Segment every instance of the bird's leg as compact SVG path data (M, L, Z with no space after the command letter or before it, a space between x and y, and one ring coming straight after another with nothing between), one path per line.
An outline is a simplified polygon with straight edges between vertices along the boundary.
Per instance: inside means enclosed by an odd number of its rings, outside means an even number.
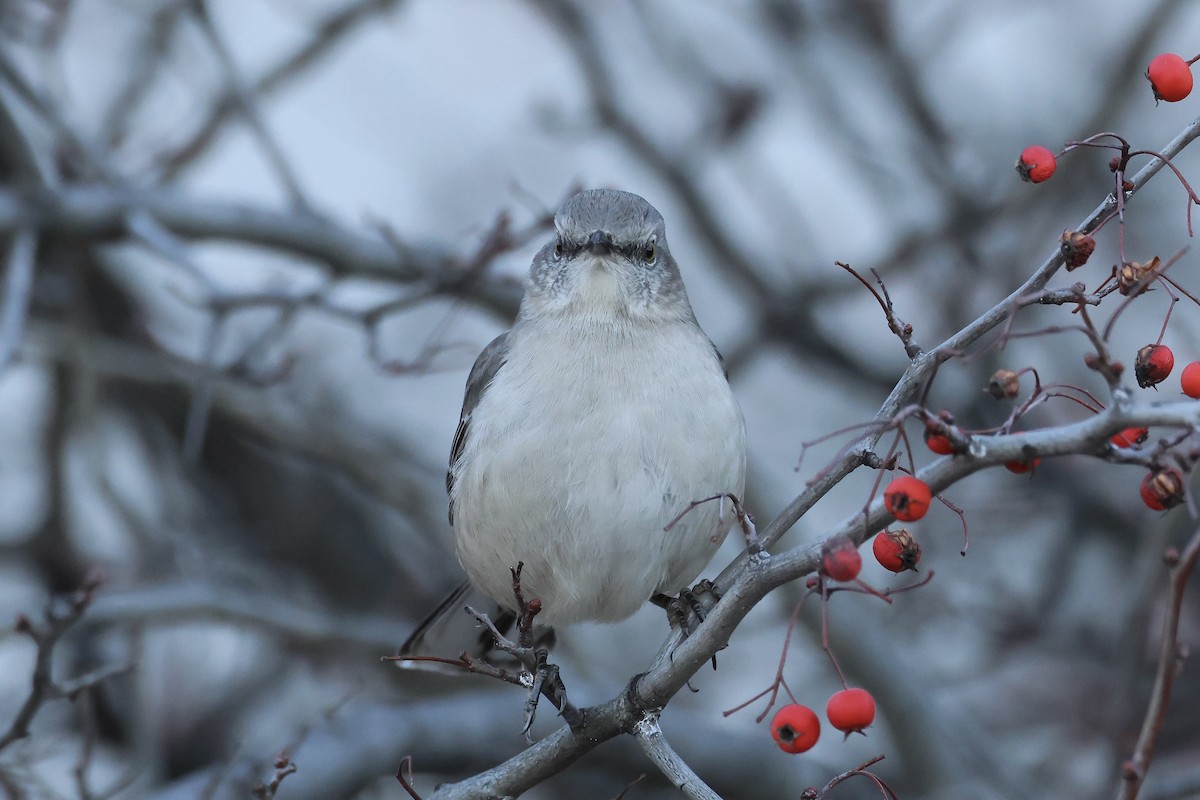
M545 647L536 647L533 626L534 619L541 609L541 601L537 598L525 599L520 580L523 563L519 563L512 571L513 590L517 608L517 641L513 641L503 634L486 615L468 607L468 611L486 628L495 641L495 648L514 657L523 668L518 682L529 689L522 732L527 736L533 723L539 698L543 696L549 700L572 729L578 729L583 723L583 714L568 701L565 685L561 679L559 668L548 661L549 653Z
M517 566L511 570L512 578L512 587L517 610L517 626L518 642L521 647L528 649L533 648L533 624L534 618L541 610L542 605L540 598L533 598L526 602L521 584L521 575L524 563L519 561Z

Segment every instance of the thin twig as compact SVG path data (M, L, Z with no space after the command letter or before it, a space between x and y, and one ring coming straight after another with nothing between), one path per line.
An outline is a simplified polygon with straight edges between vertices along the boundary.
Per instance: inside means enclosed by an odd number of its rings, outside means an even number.
M32 639L37 648L29 693L8 728L0 738L0 751L29 734L29 727L43 705L50 700L64 698L95 685L117 673L111 670L100 670L87 679L80 679L64 685L57 684L53 677L53 658L55 647L60 639L82 616L92 601L100 580L98 574L90 574L81 587L66 598L52 599L47 605L42 623L38 624L23 616L18 618L16 630Z
M198 22L206 40L216 56L230 90L260 147L286 192L294 210L301 213L310 211L311 207L291 166L283 154L281 146L268 129L254 92L244 81L231 53L215 26L206 0L192 0L192 13Z
M400 4L399 0L356 0L331 13L318 23L310 38L267 70L247 87L253 96L264 97L281 89L298 79L351 34L376 15L392 10ZM182 170L198 161L211 147L225 123L238 108L238 100L232 89L228 90L216 100L204 121L188 139L171 151L159 155L156 159L159 166L158 182L163 183L174 180Z
M1185 654L1178 641L1178 632L1183 600L1189 579L1200 556L1200 527L1192 535L1182 553L1174 555L1179 559L1171 566L1168 588L1167 606L1163 621L1159 658L1155 680L1139 736L1131 756L1122 767L1122 779L1117 794L1118 800L1134 800L1137 796L1153 758L1155 747L1165 719L1173 685Z

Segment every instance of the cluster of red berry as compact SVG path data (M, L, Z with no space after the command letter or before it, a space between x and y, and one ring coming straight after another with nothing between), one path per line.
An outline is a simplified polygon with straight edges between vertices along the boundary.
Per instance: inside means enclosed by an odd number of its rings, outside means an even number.
M819 740L820 722L816 713L807 706L793 702L782 707L774 716L771 727L773 737L782 751L795 754L809 750ZM875 719L875 701L867 690L859 688L845 688L831 696L826 707L826 715L831 725L847 735L863 732ZM894 479L884 492L885 504L894 517L904 521L914 521L925 515L933 496L927 483L912 476L905 475ZM921 554L919 546L907 529L881 531L873 541L872 550L878 562L889 571L897 573L915 569ZM849 539L841 538L827 545L822 555L821 574L835 581L849 582L857 579L862 567L862 557ZM816 579L810 579L810 589L816 585Z
M1200 59L1200 55L1188 60L1174 53L1162 53L1152 59L1145 73L1156 101L1177 102L1189 96L1193 87L1192 65ZM1173 467L1153 466L1141 484L1141 496L1147 506L1155 510L1164 510L1180 503L1184 498L1184 480L1179 470ZM1160 343L1145 346L1138 351L1135 363L1135 376L1140 387L1146 388L1158 385L1170 375L1174 366L1174 356L1170 348ZM1049 179L1056 170L1057 156L1042 145L1031 145L1023 150L1015 166L1023 179L1036 184ZM1157 258L1150 264L1127 263L1113 273L1122 294L1143 292L1146 276L1158 273ZM1068 270L1081 266L1094 249L1094 240L1077 232L1069 231L1063 234L1062 252ZM1200 362L1192 362L1181 372L1181 388L1188 397L1200 398ZM1111 444L1120 449L1138 447L1149 436L1146 428L1130 428L1111 437ZM1110 165L1115 171L1123 168L1129 154L1127 146L1122 152L1123 158L1114 158ZM1036 466L1036 462L1005 465L1014 472L1024 472ZM1059 156L1078 145L1091 143L1090 139L1080 143L1070 143ZM933 444L929 448L941 453Z
M1187 98L1193 86L1193 77L1190 69L1200 56L1187 60L1174 53L1163 53L1152 59L1145 74L1150 84L1156 101L1177 102ZM1056 155L1046 147L1039 145L1030 145L1023 150L1016 163L1016 168L1023 180L1038 184L1049 179L1056 171Z
M894 573L914 570L921 557L920 546L907 529L883 530L877 534L872 543L872 552L880 565ZM885 506L900 521L914 521L925 515L931 500L931 490L925 482L912 476L905 475L895 479L885 490ZM833 580L841 582L855 581L861 571L862 557L849 539L840 538L827 544L823 551L821 572Z
M793 754L807 751L815 745L820 736L820 721L817 714L809 707L798 703L791 703L782 707L775 715L771 724L772 735L782 751ZM870 693L860 688L848 688L832 694L826 706L826 715L831 725L848 736L852 733L860 733L872 724L875 716L875 702Z
M1108 164L1116 179L1116 197L1136 188L1124 175L1131 157L1159 154L1135 148L1117 134L1105 133L1070 143L1057 155L1043 145L1025 147L1015 165L1023 180L1038 184L1054 175L1059 156L1078 147L1108 148L1119 152ZM808 578L808 589L827 603L830 593L850 589L886 597L859 579L863 558L850 540L842 537L825 545L818 576ZM779 690L780 684L792 701L775 712L771 725L772 737L785 753L799 753L811 749L819 739L821 723L816 711L797 702L780 674L774 686L758 696ZM902 474L894 478L883 490L884 507L899 523L920 521L928 511L934 496L928 483L911 474ZM1173 301L1178 299L1170 288L1183 289L1162 274L1171 263L1162 264L1157 257L1144 264L1125 260L1123 243L1120 264L1096 292L1101 296L1117 291L1126 296L1142 294L1153 281L1165 285ZM1173 53L1156 56L1145 71L1156 101L1177 102L1189 96L1193 83L1191 66L1200 56L1188 61ZM1164 510L1184 501L1186 480L1178 467L1161 465L1156 457L1131 458L1150 467L1140 487L1144 503L1154 510ZM861 732L875 721L875 700L862 688L844 688L829 699L825 712L830 724L847 735ZM879 564L893 573L914 570L921 557L920 547L908 529L881 530L872 541L872 551ZM957 428L949 411L933 415L923 411L925 445L935 454L952 455L966 451L968 433ZM1140 388L1154 387L1166 380L1174 369L1174 354L1160 339L1137 352L1134 373ZM1026 410L1049 395L1032 368L1018 372L997 370L986 390L997 399L1015 400L1020 393L1020 373L1032 371L1036 382L1033 397L1013 415L1006 429ZM1065 230L1059 245L1067 271L1084 266L1097 244L1089 233ZM1117 449L1140 448L1150 435L1146 427L1130 427L1111 437L1110 444ZM1200 399L1200 360L1188 364L1180 374L1182 392L1189 397ZM1038 467L1040 460L1032 450L1027 456L1004 464L1013 473L1027 473ZM1115 386L1122 366L1093 355L1092 369L1100 370ZM823 645L845 687L846 681L826 638ZM1104 405L1085 401L1080 403L1098 413ZM1175 169L1194 203L1200 200ZM857 585L830 588L829 580ZM1062 385L1051 385L1049 391L1062 392ZM1096 401L1086 391L1086 400Z
M1142 480L1140 491L1143 502L1153 510L1166 510L1182 502L1185 495L1185 483L1181 471L1172 466L1161 466L1151 470ZM1174 366L1174 354L1168 346L1161 344L1150 344L1138 351L1135 363L1135 377L1142 388L1156 386L1170 376ZM1190 398L1200 399L1200 361L1192 361L1179 373L1182 392ZM1115 447L1122 449L1140 446L1148 437L1148 428L1140 427L1127 429L1113 436L1110 441Z
M1160 344L1150 344L1138 351L1135 363L1135 375L1141 388L1145 388L1158 385L1172 373L1175 363L1174 354L1168 346ZM1200 399L1200 361L1193 361L1183 368L1180 374L1181 391L1192 399Z

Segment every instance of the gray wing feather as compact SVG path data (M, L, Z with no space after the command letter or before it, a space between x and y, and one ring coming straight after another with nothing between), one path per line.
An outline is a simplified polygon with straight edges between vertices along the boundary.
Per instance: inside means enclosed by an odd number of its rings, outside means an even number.
M464 399L459 422L454 438L450 456L446 480L447 492L452 491L454 467L462 454L469 426L471 414L477 406L496 373L504 363L508 352L508 334L504 333L495 338L490 344L486 346L477 358L467 380ZM449 520L453 525L454 515L453 502L449 506Z

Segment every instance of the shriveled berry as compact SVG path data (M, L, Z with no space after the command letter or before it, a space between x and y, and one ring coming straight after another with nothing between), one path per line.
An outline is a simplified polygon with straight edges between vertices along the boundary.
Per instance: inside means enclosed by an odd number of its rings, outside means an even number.
M872 723L875 717L875 703L870 693L861 688L851 688L834 693L827 704L826 713L831 725L847 734L858 732L860 733Z
M1157 385L1168 377L1174 367L1174 359L1172 351L1166 345L1152 344L1139 349L1135 362L1135 376L1140 387L1145 388Z
M1130 261L1125 262L1116 270L1116 277L1118 289L1123 296L1139 295L1147 291L1161 263L1161 259L1157 255L1145 263Z
M1185 395L1192 398L1200 398L1200 361L1189 363L1183 370L1180 377L1182 390Z
M1094 238L1078 231L1066 230L1060 239L1060 251L1064 259L1064 265L1068 271L1072 270L1084 265L1094 251L1096 244Z
M800 753L808 750L817 743L820 732L820 722L815 712L807 706L793 703L784 706L776 713L771 724L771 732L780 749L787 753Z
M896 573L908 570L914 570L921 557L921 551L919 545L907 529L884 530L876 535L871 546L875 557L879 564L890 571Z
M897 519L904 522L910 522L918 520L924 516L928 510L932 497L931 489L924 481L909 475L903 475L893 480L884 491L884 500L886 509Z
M998 400L1013 399L1020 393L1020 381L1017 373L1007 369L998 369L990 378L986 390L993 397Z
M1056 168L1056 162L1054 154L1046 147L1039 145L1032 145L1025 148L1020 155L1015 166L1022 179L1028 182L1039 183L1049 179L1053 174Z
M1179 470L1173 467L1161 467L1147 474L1142 481L1140 489L1142 499L1147 506L1154 510L1165 510L1181 503L1184 498L1184 484L1183 477Z
M1150 82L1156 101L1178 102L1189 95L1193 86L1193 79L1188 62L1175 53L1164 53L1158 55L1151 61L1145 76Z
M1119 448L1127 448L1140 446L1148 437L1148 428L1144 427L1132 427L1124 429L1110 438L1110 443Z
M862 562L861 555L848 538L840 537L828 543L823 547L822 566L824 573L834 580L844 582L851 581L858 577L861 570Z

